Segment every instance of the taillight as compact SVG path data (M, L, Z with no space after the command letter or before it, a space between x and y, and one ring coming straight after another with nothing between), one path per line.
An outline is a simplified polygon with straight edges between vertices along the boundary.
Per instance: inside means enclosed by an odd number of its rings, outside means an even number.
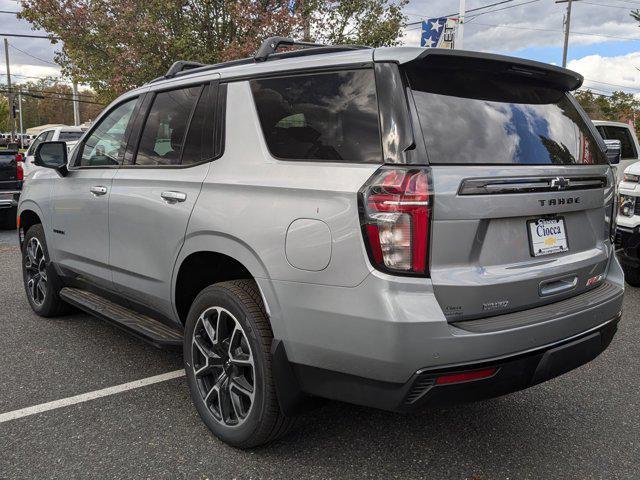
M430 181L430 168L381 167L369 180L360 191L359 199L362 230L370 259L375 268L388 273L422 275L428 274L428 252L432 196Z
M22 162L18 162L16 165L17 173L17 180L19 181L23 181L24 179L24 175L23 166Z
M16 162L22 162L24 161L22 153L17 153L16 156Z

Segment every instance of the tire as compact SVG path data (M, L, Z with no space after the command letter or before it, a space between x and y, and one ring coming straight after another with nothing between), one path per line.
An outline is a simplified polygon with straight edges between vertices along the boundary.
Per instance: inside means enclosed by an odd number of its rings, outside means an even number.
M271 442L287 433L293 425L293 419L282 415L278 402L272 372L272 359L270 350L273 336L270 324L256 283L252 280L236 280L220 283L207 287L196 297L189 311L184 336L184 362L192 398L199 414L206 425L219 439L232 446L240 448L251 448ZM237 331L238 325L242 331Z
M22 247L22 259L23 281L27 298L31 307L36 314L43 317L52 317L61 315L69 312L71 307L59 297L59 292L63 285L50 261L43 228L41 224L36 224L27 231ZM37 285L43 285L42 290ZM37 249L38 244L42 253Z
M640 287L640 267L623 266L623 269L626 283L633 287Z
M15 230L17 227L17 208L13 207L12 208L0 210L0 229L5 230Z

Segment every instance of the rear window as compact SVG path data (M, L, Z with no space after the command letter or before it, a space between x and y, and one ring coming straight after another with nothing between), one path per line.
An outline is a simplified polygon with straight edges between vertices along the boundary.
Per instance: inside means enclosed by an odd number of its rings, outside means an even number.
M84 132L78 131L80 132L60 132L58 140L61 141L75 141L79 140L83 133Z
M603 138L605 139L620 140L622 148L621 155L622 159L627 159L631 158L634 159L639 157L630 131L627 127L610 126L600 125L596 127Z
M250 82L265 140L272 155L280 159L343 162L382 163L382 157L374 74L372 68L349 71L331 72L254 80Z
M520 81L508 80L485 74L475 78L471 73L463 82L449 74L435 70L422 75L409 75L418 114L420 126L427 146L429 161L434 164L516 164L539 165L606 164L606 159L582 117L566 94L560 91Z

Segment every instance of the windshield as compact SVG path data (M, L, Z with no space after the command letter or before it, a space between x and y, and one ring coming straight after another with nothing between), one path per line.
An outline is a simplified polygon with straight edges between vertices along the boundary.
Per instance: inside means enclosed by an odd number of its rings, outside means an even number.
M64 132L60 132L58 140L61 141L76 141L80 139L84 132L78 131L70 131Z
M438 79L439 71L433 71L428 75L410 75L410 81L416 105L420 126L426 143L430 164L518 164L537 165L606 164L606 159L582 117L567 94L561 91L489 75L467 78L465 85L453 80L450 75L443 74Z

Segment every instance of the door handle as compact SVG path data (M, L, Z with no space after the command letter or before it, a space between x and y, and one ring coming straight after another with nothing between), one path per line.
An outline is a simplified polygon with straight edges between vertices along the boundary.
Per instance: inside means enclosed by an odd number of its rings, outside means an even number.
M167 203L172 204L179 202L183 202L186 200L187 196L185 193L176 191L166 191L161 193L161 198L167 202Z
M90 192L95 196L101 196L106 194L108 190L107 191L107 187L103 186L93 186L90 188Z
M571 290L577 287L578 280L578 276L568 276L560 279L556 279L547 281L540 283L539 288L539 295L542 297L563 293Z

